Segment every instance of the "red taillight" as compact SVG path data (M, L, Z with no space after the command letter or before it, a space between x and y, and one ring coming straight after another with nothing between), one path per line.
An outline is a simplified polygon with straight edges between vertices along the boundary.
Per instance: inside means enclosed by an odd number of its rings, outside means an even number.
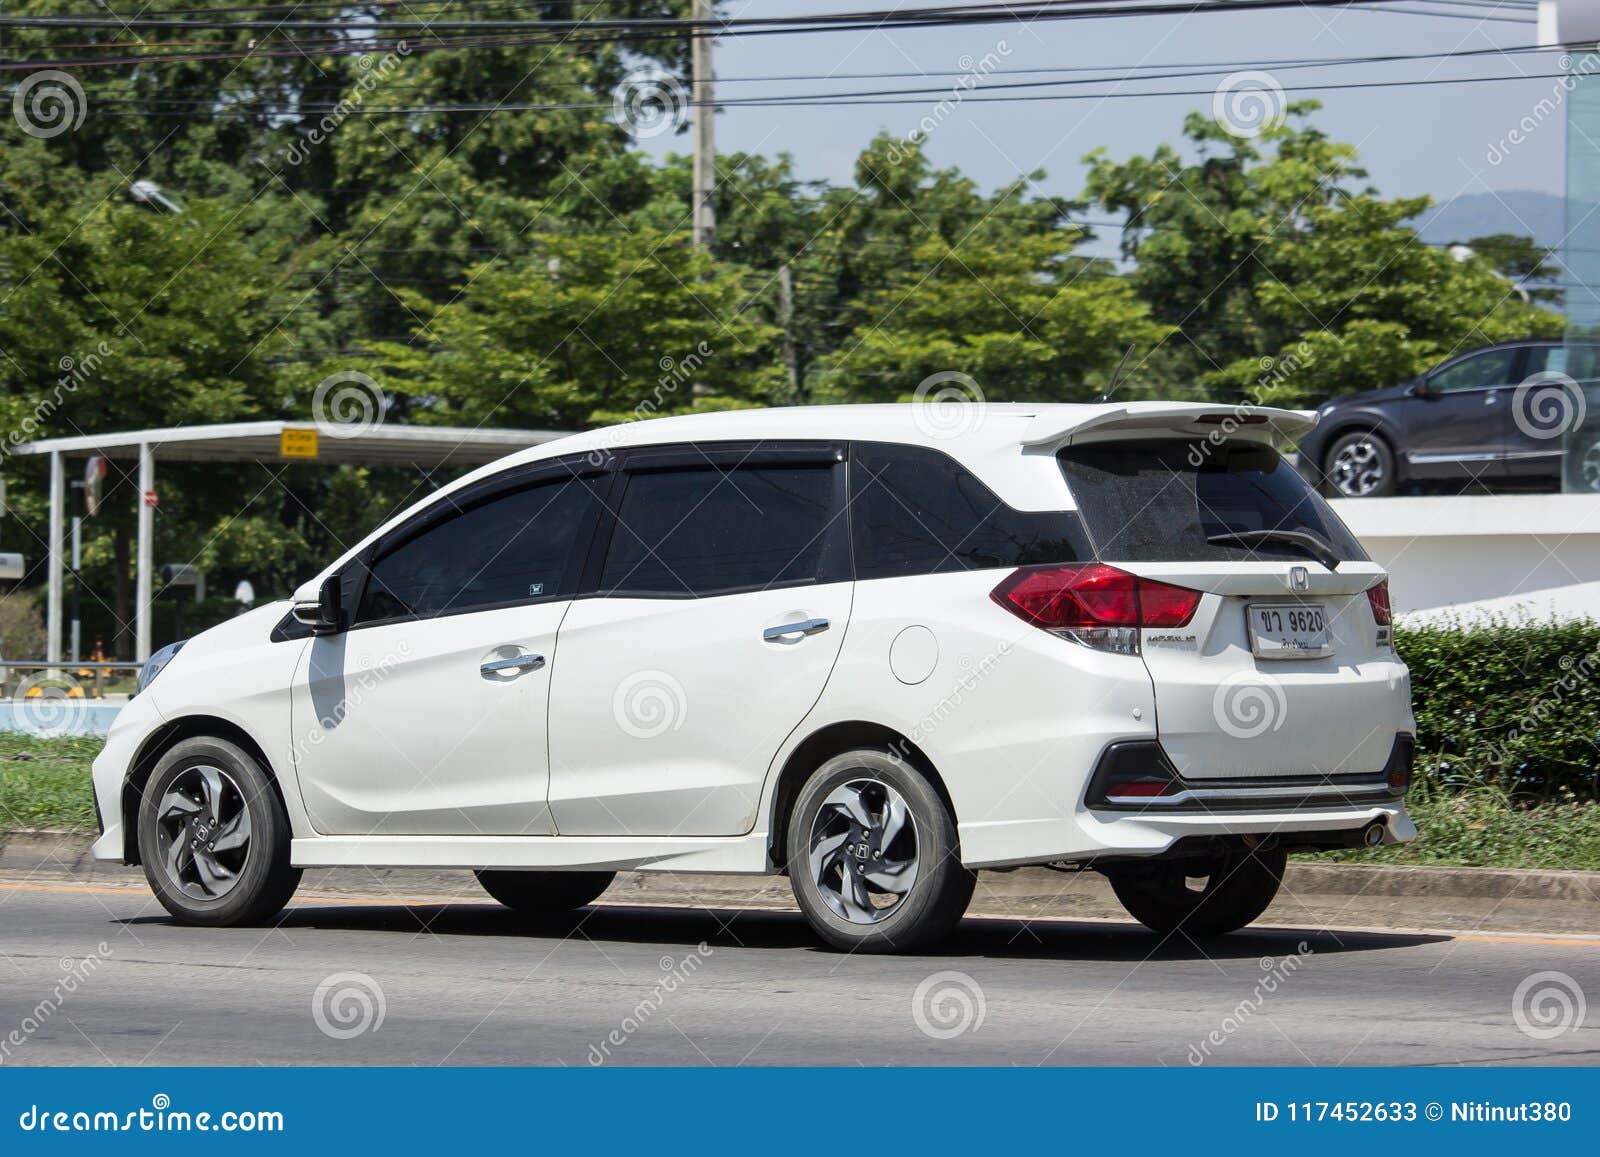
M1387 579L1368 589L1367 594L1375 621L1378 626L1386 627L1392 625L1392 614Z
M1103 563L1026 567L1013 572L992 591L991 597L999 604L1030 623L1050 631L1081 631L1108 628L1180 627L1188 623L1197 608L1201 593L1140 577Z

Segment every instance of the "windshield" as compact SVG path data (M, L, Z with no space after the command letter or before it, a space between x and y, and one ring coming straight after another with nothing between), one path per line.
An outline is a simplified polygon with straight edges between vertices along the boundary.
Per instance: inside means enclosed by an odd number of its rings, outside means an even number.
M1305 560L1307 549L1288 541L1256 540L1249 544L1207 541L1231 533L1282 531L1309 533L1324 541L1341 561L1368 559L1360 544L1308 483L1273 448L1249 443L1198 443L1190 440L1165 439L1098 443L1065 449L1057 456L1100 559L1109 561L1158 562L1180 561Z

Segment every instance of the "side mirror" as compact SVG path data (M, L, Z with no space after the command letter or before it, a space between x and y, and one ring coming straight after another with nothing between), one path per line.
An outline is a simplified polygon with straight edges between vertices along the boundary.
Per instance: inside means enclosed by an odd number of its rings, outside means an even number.
M1407 396L1423 398L1433 396L1426 377L1419 377L1410 384L1406 391Z
M342 585L338 575L326 579L317 590L315 601L304 597L309 593L304 590L298 591L291 612L296 621L311 628L318 635L335 634L347 629L342 602Z

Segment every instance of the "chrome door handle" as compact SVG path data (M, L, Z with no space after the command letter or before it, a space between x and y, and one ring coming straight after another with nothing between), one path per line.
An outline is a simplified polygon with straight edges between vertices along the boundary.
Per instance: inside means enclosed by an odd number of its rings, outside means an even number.
M792 635L809 635L828 629L830 624L827 618L813 618L791 623L769 626L763 630L762 636L765 641L772 641L782 639Z
M480 672L484 674L493 674L508 671L524 669L539 669L545 665L544 655L534 654L524 654L507 658L487 661L480 664Z

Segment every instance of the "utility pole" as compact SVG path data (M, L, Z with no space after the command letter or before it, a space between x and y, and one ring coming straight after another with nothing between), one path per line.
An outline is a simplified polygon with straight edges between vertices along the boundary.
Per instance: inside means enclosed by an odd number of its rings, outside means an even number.
M789 400L791 404L799 404L801 400L797 350L794 334L794 304L792 268L786 261L780 268L778 278L780 311L783 329L783 356L789 389Z
M693 240L696 248L710 249L714 241L715 223L713 197L716 181L714 130L714 94L711 37L707 29L697 29L692 38L692 102L694 109L693 205ZM714 0L693 0L693 20L707 22L712 19Z

